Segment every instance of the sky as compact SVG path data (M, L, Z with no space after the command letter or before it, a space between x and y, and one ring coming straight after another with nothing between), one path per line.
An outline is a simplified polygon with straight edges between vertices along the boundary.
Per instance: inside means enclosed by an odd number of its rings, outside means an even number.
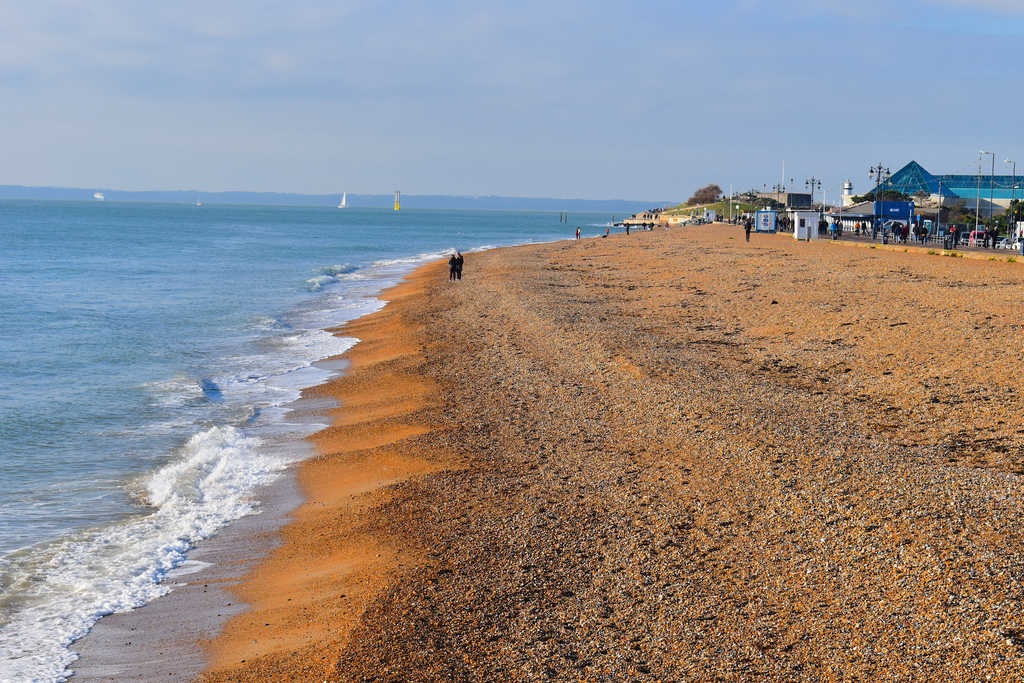
M869 190L868 167L880 162L894 171L913 158L933 172L972 172L980 149L996 151L999 169L1007 158L1024 162L1021 128L1024 94L1018 79L1024 28L1024 0L754 0L609 2L545 0L493 1L217 0L153 3L134 0L0 0L0 184L67 186L84 188L238 190L322 193L466 194L683 201L698 187L712 182L739 190L819 177L833 198L847 178L858 192Z

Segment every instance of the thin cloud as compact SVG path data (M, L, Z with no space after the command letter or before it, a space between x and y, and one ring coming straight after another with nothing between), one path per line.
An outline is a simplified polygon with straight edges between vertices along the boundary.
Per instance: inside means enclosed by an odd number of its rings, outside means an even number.
M970 8L992 11L1008 14L1024 14L1024 5L1018 0L928 0L933 4L943 5L951 7Z

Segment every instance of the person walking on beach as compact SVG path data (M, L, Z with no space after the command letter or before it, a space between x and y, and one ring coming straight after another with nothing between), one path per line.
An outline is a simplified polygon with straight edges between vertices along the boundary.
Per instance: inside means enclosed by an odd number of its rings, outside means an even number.
M579 225L576 230L576 234L575 236L576 240L579 240L581 237L581 231Z
M456 275L458 270L457 259L456 255L454 253L450 258L448 262L449 268L449 281L453 281L456 280Z
M750 242L750 237L752 225L751 219L749 217L744 221L744 226L745 238L746 242Z
M462 274L464 262L464 257L461 252L456 251L456 276L458 280L462 280Z
M605 237L607 237L610 233L610 227L606 227L606 232Z

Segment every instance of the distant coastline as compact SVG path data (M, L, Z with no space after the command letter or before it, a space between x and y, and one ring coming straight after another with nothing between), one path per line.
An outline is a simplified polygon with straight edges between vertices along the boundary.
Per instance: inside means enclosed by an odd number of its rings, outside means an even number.
M100 191L107 201L156 202L194 204L199 196L204 204L225 204L326 207L336 207L340 194L309 194L241 191L209 192L198 190L159 190L131 191L97 187L87 188L0 185L0 200L21 200L94 201L93 194ZM567 211L631 213L653 207L667 206L678 202L611 199L602 200L532 197L449 195L419 195L402 193L403 209L469 209L492 210ZM348 194L348 206L352 208L392 208L393 194Z

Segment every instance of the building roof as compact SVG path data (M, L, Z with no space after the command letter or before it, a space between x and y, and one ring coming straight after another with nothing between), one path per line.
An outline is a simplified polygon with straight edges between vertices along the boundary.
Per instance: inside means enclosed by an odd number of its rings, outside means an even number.
M846 218L856 218L873 217L875 213L875 204L871 201L867 201L851 205L851 206L832 209L829 215L838 217L840 214Z
M979 195L979 176L975 174L932 174L915 161L911 161L892 175L889 179L873 189L874 192L894 190L911 196L919 192L925 192L931 195L937 195L941 190L942 197L973 199ZM981 174L980 179L980 198L1009 199L1013 197L1024 198L1024 176Z

